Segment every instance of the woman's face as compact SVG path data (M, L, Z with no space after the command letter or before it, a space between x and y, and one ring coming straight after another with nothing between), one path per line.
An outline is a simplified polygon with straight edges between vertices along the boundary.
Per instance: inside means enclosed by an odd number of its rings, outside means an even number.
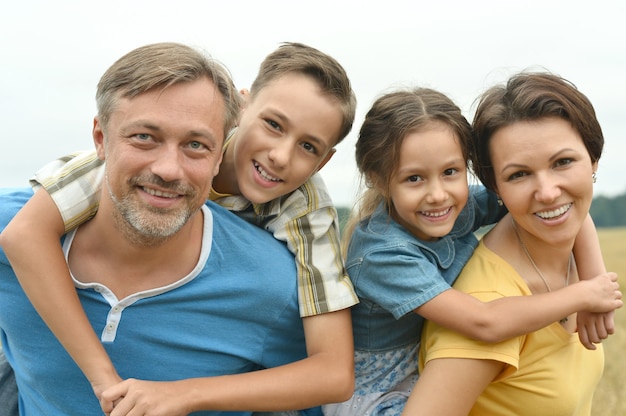
M494 170L497 191L520 229L530 234L527 238L535 238L551 244L568 244L572 243L589 211L593 196L593 184L592 175L598 164L593 164L580 136L568 121L555 117L548 117L539 120L518 122L500 129L493 135L490 144L490 153Z

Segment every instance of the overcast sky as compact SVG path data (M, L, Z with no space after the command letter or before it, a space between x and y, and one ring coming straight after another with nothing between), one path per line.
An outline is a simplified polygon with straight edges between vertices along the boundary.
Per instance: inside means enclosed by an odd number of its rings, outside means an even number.
M286 40L306 43L334 56L347 69L358 99L357 118L352 132L322 172L336 205L352 205L358 183L354 160L354 143L364 115L377 95L396 87L427 86L448 94L472 118L474 100L484 89L521 70L545 68L570 80L592 100L605 135L605 152L601 160L595 195L612 196L626 192L626 103L626 2L621 0L569 1L536 0L511 2L502 0L446 1L431 2L386 0L373 2L332 0L300 1L166 1L158 0L93 2L87 1L13 1L4 5L0 18L0 186L22 186L43 163L69 152L92 148L91 127L95 113L94 90L101 74L119 57L140 45L164 41L177 41L204 49L230 69L238 89L249 87L263 58Z

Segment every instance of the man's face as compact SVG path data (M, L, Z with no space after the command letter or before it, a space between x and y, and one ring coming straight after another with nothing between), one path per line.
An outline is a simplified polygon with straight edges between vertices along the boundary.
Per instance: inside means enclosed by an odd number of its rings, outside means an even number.
M322 92L316 82L306 75L296 74L287 74L271 82L256 93L243 109L234 144L228 148L226 157L233 166L237 182L233 185L233 189L223 189L229 193L241 194L248 200L255 203L265 203L295 190L328 161L334 152L333 147L337 142L343 119L343 114L337 101Z
M116 224L128 236L144 243L158 243L178 232L204 203L209 193L213 177L217 174L222 155L224 108L224 101L213 83L206 78L192 82L176 84L163 90L149 91L131 99L120 98L107 126L102 126L96 117L93 134L99 157L106 161L106 172L105 185L108 191Z

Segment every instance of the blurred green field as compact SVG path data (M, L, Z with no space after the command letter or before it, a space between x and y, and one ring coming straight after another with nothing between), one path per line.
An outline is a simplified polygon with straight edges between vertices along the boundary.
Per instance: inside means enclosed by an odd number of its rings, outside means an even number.
M592 416L603 416L626 415L626 307L616 311L616 332L603 342L605 354L605 363L604 374L595 394L592 412ZM626 227L599 229L599 237L606 266L608 271L614 271L619 275L622 292L626 291L626 252Z

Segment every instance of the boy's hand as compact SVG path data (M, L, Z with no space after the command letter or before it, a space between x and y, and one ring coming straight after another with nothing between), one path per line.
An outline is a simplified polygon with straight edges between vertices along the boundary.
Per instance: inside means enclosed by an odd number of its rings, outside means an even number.
M131 414L135 416L147 415L154 416L186 416L190 411L185 406L185 395L189 391L181 383L173 382L158 382L133 379L127 379L103 392L100 402L103 411L106 415L115 416L123 416Z
M95 395L100 401L102 398L102 393L109 388L118 384L123 381L121 377L116 373L118 372L114 372L110 374L102 377L103 378L92 382L91 381L91 385Z
M614 311L603 313L594 313L583 311L577 313L577 330L580 341L588 350L595 350L596 348L595 344L600 343L610 335L614 333L615 328L614 321Z
M118 384L122 382L122 378L118 375L114 368L113 370L109 371L103 371L99 373L98 379L94 380L90 380L92 389L98 400L102 399L102 394L105 390Z

